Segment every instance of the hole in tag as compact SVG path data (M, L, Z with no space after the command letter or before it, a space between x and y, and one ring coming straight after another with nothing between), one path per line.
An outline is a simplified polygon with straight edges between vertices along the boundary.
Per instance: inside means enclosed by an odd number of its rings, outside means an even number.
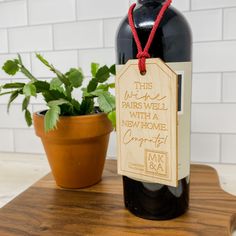
M139 73L143 76L146 75L147 72L145 71Z

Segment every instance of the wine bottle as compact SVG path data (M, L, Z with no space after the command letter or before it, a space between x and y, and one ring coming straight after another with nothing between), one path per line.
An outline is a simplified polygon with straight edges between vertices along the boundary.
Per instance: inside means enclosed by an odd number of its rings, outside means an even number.
M177 217L185 213L189 206L189 180L190 158L190 115L191 97L190 99L191 80L190 75L184 74L184 68L191 67L192 40L191 31L187 22L181 13L177 11L174 7L170 6L165 13L159 27L156 32L155 36L149 51L151 58L160 58L171 67L174 65L173 68L179 74L178 95L178 118L181 125L179 123L179 141L178 145L179 151L179 161L178 165L179 171L179 179L177 188L156 183L149 183L134 179L127 176L123 176L124 199L126 208L130 210L135 215L143 218L155 220L165 220ZM143 48L144 48L156 18L165 0L138 0L135 8L133 12L133 17L136 29ZM137 49L128 21L128 17L125 17L120 24L117 34L116 46L117 52L117 64L124 64L130 59L136 59ZM187 68L190 72L192 68Z

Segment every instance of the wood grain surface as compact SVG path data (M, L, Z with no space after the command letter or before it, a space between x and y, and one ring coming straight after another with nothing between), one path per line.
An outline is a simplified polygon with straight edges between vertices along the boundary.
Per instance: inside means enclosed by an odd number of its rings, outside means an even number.
M179 126L177 125L178 115L178 77L176 73L159 58L146 59L147 73L141 75L139 69L139 59L129 60L116 75L116 111L117 127L118 167L118 173L122 175L126 175L132 178L141 180L145 182L159 183L176 187L178 183L178 176L187 173L185 176L189 174L189 168L183 169L185 165L178 160L178 132ZM180 163L181 168L177 168Z
M6 236L10 235L19 236L42 236L50 235L57 236L97 235L106 236L133 236L144 235L167 236L229 236L236 225L236 197L226 193L219 187L218 177L215 170L208 166L196 165L191 165L191 193L190 210L184 215L176 219L167 221L153 221L141 219L134 216L124 208L122 189L122 178L116 174L116 161L107 161L102 181L95 186L85 189L76 191L59 189L55 184L51 174L45 177L0 210L0 236Z

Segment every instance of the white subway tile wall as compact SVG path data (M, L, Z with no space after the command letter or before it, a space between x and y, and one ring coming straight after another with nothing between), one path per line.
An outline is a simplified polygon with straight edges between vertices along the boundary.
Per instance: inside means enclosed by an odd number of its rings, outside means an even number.
M9 52L13 53L20 52L27 52L43 50L51 50L53 49L52 38L52 26L48 25L43 25L41 26L31 26L23 27L8 29L9 41Z
M117 28L118 28L120 23L121 23L122 18L117 18L115 19L110 19L104 20L104 46L107 47L114 47L115 45L115 40L114 40L116 36Z
M192 161L201 162L218 163L220 160L220 135L216 134L192 134L191 137L191 157Z
M222 151L221 155L224 156L224 163L228 163L230 163L228 164L235 163L236 154L235 156L236 150L236 135L232 134L226 134L222 135Z
M1 129L0 127L0 138L1 142L0 143L0 147L1 151L6 152L14 152L14 139L13 130L11 129Z
M26 0L20 0L18 1L5 1L1 2L0 13L0 26L1 28L5 28L21 26L27 25L27 7Z
M101 20L94 20L92 21L80 21L71 23L55 24L53 28L54 34L53 36L54 40L54 48L55 50L66 49L70 49L93 48L102 48L103 46L103 21Z
M1 68L5 61L16 57L18 55L16 54L0 54L0 79L7 79L18 78L16 79L23 78L27 78L23 75L24 74L18 73L14 76L10 76L5 73ZM25 66L30 70L31 70L31 65L30 54L21 53L21 57L24 62ZM1 38L0 41L1 43Z
M57 65L57 69L58 69L64 73L68 70L68 66L73 67L78 67L78 54L77 50L68 50L64 51L58 51L44 52L40 52L48 61L54 65ZM32 73L37 77L44 78L49 78L55 75L49 70L35 57L34 53L32 53L31 56Z
M129 5L129 1L125 0L118 0L120 1L114 0L104 0L100 1L88 0L84 1L80 0L77 0L77 16L78 20L97 19L111 18L118 17L122 17L127 10Z
M20 153L24 152L25 153L39 153L39 154L44 152L44 150L40 140L35 134L34 130L32 129L26 129L22 130L16 129L15 131L14 129L14 134L15 152Z
M115 63L115 37L117 28L123 16L127 14L129 5L137 0L102 0L98 1L90 0L0 0L0 67L8 58L14 58L19 51L25 63L36 76L41 79L49 79L52 75L35 58L34 52L40 52L57 67L64 72L70 67L82 66L86 76L90 74L90 61L111 64ZM192 147L191 156L193 161L217 163L236 163L236 29L235 25L236 15L236 0L173 0L173 5L186 16L192 28L193 34L193 63L192 134L191 139ZM16 99L9 114L6 113L7 107L7 97L0 97L0 152L44 153L40 140L35 136L33 128L27 128L21 109L21 99ZM25 77L19 74L11 78L0 70L0 84L18 79L24 81ZM45 109L42 98L32 100L30 109L34 112ZM108 156L115 158L116 154L116 138L113 132L108 151Z
M221 100L221 77L222 77L221 73L196 73L193 75L192 82L192 102L195 103L205 103L220 102Z
M236 28L234 23L236 20L236 8L228 8L230 9L225 9L223 13L224 13L224 39L235 39L236 37Z
M29 24L39 24L54 23L70 21L75 21L76 17L75 0L39 0L41 1L35 0L29 0L28 3L29 20Z
M236 94L235 90L236 86L236 73L224 73L223 76L223 86L222 84L223 92L223 102L230 103L236 103Z
M189 12L185 12L184 14L191 26L193 34L193 41L195 42L199 42L209 40L220 40L222 36L222 27L221 23L222 19L222 12L221 8L216 10L198 11Z
M98 62L101 64L108 64L114 63L115 57L115 52L114 48L105 48L101 49L93 49L79 50L78 54L79 58L79 64L83 70L84 74L88 76L91 74L90 69L90 63L93 61Z
M192 10L197 10L201 9L202 10L207 9L211 9L220 8L236 6L236 1L234 0L191 0Z
M7 30L5 29L1 29L0 32L0 53L7 53L8 51L8 45Z

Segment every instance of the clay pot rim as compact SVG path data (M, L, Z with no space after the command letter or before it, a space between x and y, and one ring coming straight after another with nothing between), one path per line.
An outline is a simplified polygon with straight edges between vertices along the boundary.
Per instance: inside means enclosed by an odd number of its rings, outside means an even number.
M106 115L108 114L104 112L100 112L98 113L89 114L85 115L67 116L59 116L59 119L62 120L67 120L71 119L69 120L73 119L77 120L79 119L84 120L93 119L96 115L96 117L101 116L101 117L105 115ZM48 110L40 110L42 111L37 111L32 114L39 116L40 117L45 117L45 115L41 113L46 111Z
M56 128L48 132L45 132L44 121L46 116L41 113L46 111L44 110L42 111L34 112L33 116L36 135L42 138L51 139L64 140L66 134L67 139L75 140L93 138L100 136L105 135L113 131L112 123L108 118L107 113L97 113L89 115L75 116L60 116L57 124ZM100 124L97 127L96 124Z

